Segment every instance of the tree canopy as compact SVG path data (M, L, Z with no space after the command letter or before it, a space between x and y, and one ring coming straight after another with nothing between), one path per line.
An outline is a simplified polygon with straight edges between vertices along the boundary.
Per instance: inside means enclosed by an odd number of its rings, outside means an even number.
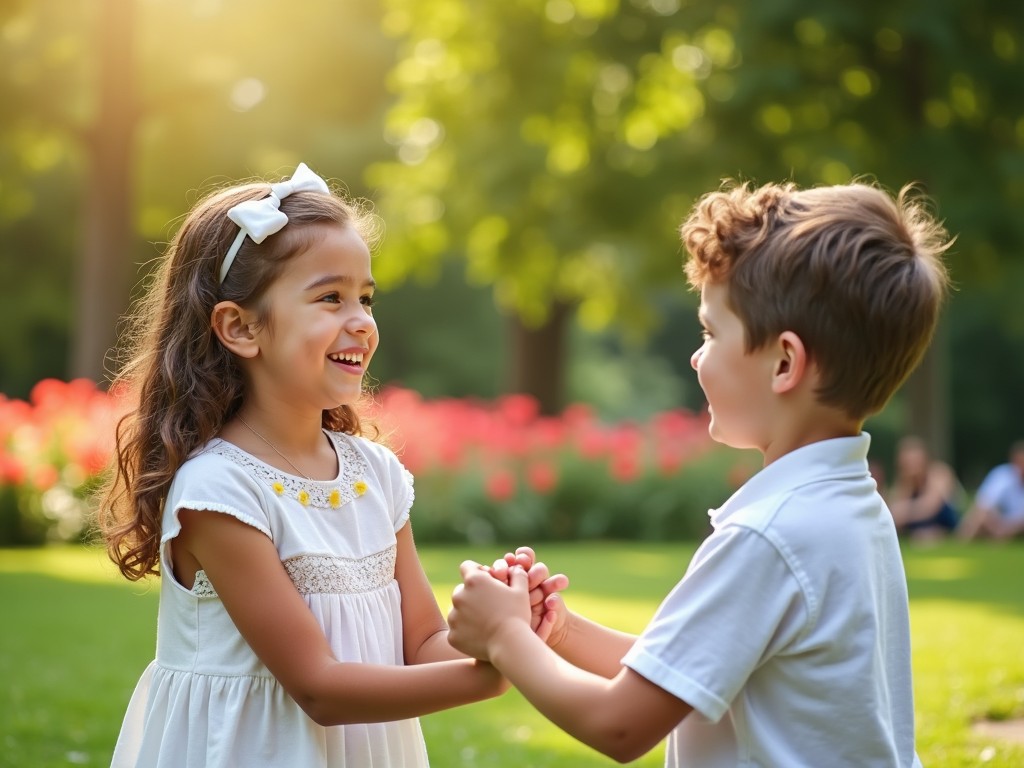
M3 114L0 123L0 278L11 287L0 309L0 390L21 395L41 375L70 376L72 352L86 343L73 312L88 219L112 203L96 174L95 138L110 129L103 105L104 7L132 8L130 110L116 118L131 123L123 151L128 163L130 245L111 256L134 286L197 195L232 178L286 174L302 159L378 203L388 232L374 270L382 286L413 292L420 281L466 279L473 297L490 290L498 309L543 336L554 319L589 334L622 333L624 346L665 356L683 376L690 348L664 327L689 310L676 227L694 200L727 177L758 182L786 179L808 186L865 176L893 189L916 180L959 239L950 259L957 288L926 381L952 395L908 398L908 411L928 400L918 424L952 410L952 440L958 464L972 470L1001 459L1010 440L1021 436L1024 326L1016 295L1024 283L1024 14L1015 0L848 2L840 0L722 0L511 0L499 4L457 0L317 0L288 6L268 0L22 0L0 8ZM451 319L455 308L435 309L428 335L417 301L383 304L401 349L424 348L435 362L461 344L439 340L439 333L475 347L477 368L492 366L501 343L480 347L480 332L500 333L490 319L467 332ZM463 363L429 371L438 388L467 393L482 378ZM114 319L129 301L121 288L104 295L97 306ZM425 357L389 360L386 373L403 378L402 366Z

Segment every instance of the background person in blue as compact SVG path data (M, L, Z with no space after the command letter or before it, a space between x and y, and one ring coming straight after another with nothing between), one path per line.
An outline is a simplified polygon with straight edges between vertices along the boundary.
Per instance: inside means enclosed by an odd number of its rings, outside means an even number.
M979 488L974 501L958 530L960 538L969 539L988 537L996 539L1007 539L1024 534L1024 440L1013 442L1010 449L1009 461L994 468L989 472Z

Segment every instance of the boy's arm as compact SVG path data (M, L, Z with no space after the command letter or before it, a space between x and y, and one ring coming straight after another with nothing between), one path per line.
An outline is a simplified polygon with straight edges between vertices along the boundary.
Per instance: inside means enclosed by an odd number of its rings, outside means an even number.
M557 656L531 628L527 576L520 567L512 567L509 588L494 579L480 566L470 561L462 565L463 584L453 595L450 642L469 655L490 660L539 711L572 736L618 761L630 761L652 749L692 710L689 705L617 662L632 640L590 622L581 621L566 649L568 658L576 658L589 664L595 671L580 668ZM594 643L595 648L583 650L587 642ZM612 658L617 669L612 673Z
M534 550L526 545L496 560L489 570L492 576L505 584L509 583L510 569L517 565L527 572L531 612L531 628L561 656L576 666L607 678L616 676L621 668L620 660L636 642L636 636L611 629L571 612L559 593L569 586L568 578L562 574L550 576L547 566L537 560Z
M560 639L549 646L564 659L576 667L609 679L616 677L623 669L621 660L635 643L636 636L612 629L573 613L566 608L560 596L554 595L545 600L549 611L565 610L566 614L565 629Z

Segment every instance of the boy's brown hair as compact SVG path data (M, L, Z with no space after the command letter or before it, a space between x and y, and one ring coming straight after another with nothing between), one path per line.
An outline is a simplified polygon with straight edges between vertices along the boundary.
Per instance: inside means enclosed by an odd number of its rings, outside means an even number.
M743 321L747 352L755 351L786 330L797 333L820 374L819 400L859 420L879 411L916 366L930 343L950 281L941 257L952 243L943 225L930 215L908 185L894 198L877 187L861 183L800 190L788 182L753 188L748 184L728 186L701 198L681 227L681 238L690 256L684 268L691 285L698 290L708 283L726 283L730 307Z

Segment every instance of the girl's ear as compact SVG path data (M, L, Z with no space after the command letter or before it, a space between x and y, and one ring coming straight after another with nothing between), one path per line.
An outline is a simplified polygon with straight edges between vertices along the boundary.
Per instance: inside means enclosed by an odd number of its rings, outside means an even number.
M784 331L777 339L777 355L772 373L772 388L774 393L781 394L793 391L805 380L809 372L809 363L806 350L801 338L795 333L791 331Z
M211 313L211 327L222 345L237 356L244 358L255 358L259 351L259 346L256 340L254 329L254 319L248 311L231 301L223 301L216 304Z

